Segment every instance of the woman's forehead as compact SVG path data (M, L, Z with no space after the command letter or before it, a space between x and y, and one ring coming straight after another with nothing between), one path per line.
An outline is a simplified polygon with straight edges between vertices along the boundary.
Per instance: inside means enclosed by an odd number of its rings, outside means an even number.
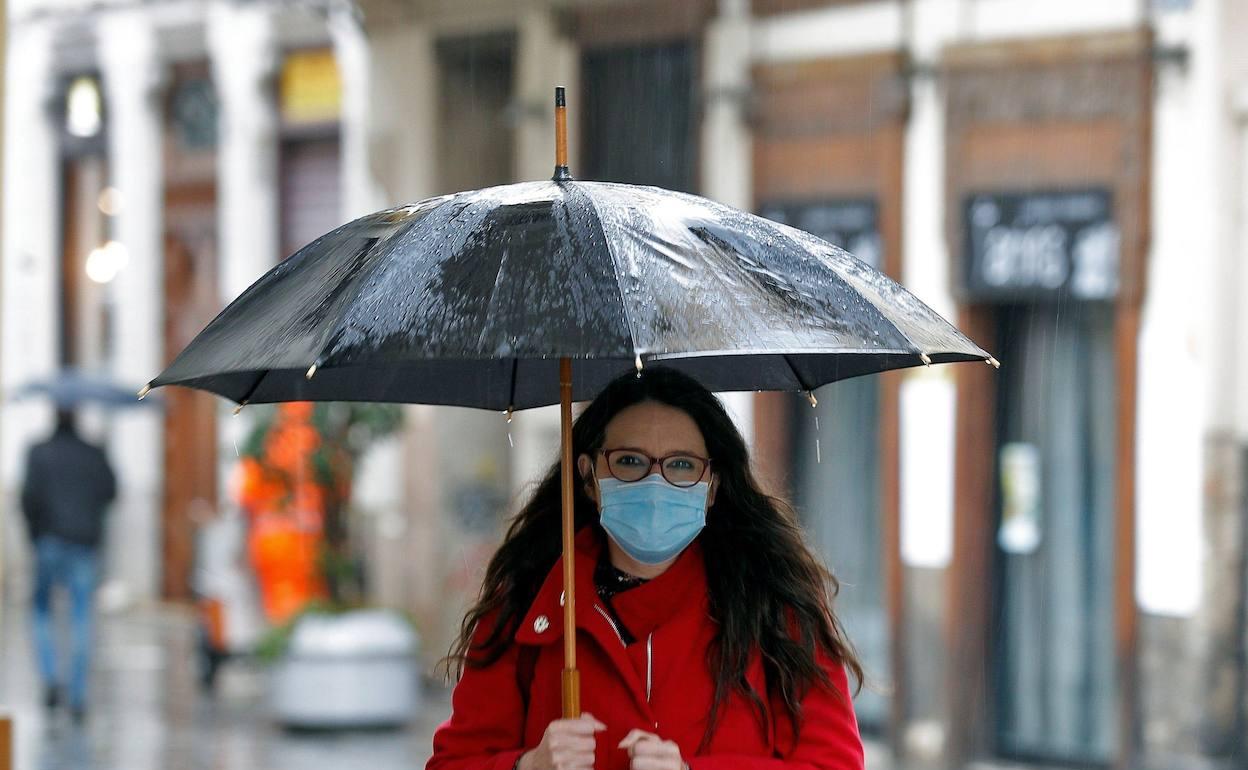
M641 449L656 457L683 451L706 455L705 441L695 421L683 410L661 403L646 401L626 408L615 415L607 425L604 444L608 448L629 447Z

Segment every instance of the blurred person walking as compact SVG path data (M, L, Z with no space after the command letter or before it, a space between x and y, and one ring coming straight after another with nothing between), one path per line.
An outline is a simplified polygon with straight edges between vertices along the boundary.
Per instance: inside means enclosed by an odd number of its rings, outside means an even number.
M103 450L83 439L76 430L73 412L67 410L58 410L55 430L49 438L29 448L21 499L35 558L35 589L33 597L33 628L39 668L45 687L45 704L50 710L61 704L64 691L71 714L76 722L84 721L92 639L93 596L97 581L98 551L102 538L104 517L116 494L115 475ZM67 680L60 677L57 662L58 642L52 608L53 591L60 586L67 591L70 604L70 662Z

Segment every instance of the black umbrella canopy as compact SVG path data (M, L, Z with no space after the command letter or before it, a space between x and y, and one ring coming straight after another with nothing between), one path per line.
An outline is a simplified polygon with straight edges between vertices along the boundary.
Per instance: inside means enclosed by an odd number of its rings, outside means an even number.
M697 197L650 187L572 181L567 170L565 92L556 88L556 173L552 182L522 183L436 198L358 219L306 246L260 279L220 314L149 387L177 384L208 390L242 403L307 400L363 400L441 404L511 410L560 402L562 518L565 628L575 625L572 400L590 398L623 370L656 360L683 370L712 390L810 390L834 380L910 365L992 359L902 287L835 247L813 236ZM575 635L564 635L563 716L580 715Z
M927 363L994 360L904 288L832 244L795 229L699 197L650 187L598 182L553 181L515 184L444 196L363 217L315 240L270 271L226 308L150 386L177 384L206 389L243 404L296 400L348 400L445 404L504 410L558 403L559 358L574 358L574 399L588 399L618 373L654 360L685 371L713 390L810 390L834 380Z

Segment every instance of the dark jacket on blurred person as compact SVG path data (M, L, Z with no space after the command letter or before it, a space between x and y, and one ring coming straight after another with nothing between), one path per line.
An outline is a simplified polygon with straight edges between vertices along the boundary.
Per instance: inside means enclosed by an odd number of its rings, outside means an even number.
M114 474L103 451L83 439L74 428L72 415L58 414L57 428L51 437L31 447L28 456L21 500L31 540L47 536L89 547L97 547L102 539L104 517L108 506L116 496L116 483Z

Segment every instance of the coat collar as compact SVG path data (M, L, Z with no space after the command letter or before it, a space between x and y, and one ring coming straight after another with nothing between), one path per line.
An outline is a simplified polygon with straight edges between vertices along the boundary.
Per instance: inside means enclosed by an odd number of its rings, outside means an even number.
M689 597L696 592L705 593L705 575L700 544L696 540L664 574L642 585L617 595L613 601L622 616L636 619L638 628L629 628L640 638L654 628L664 623L683 608L687 610ZM606 646L621 646L619 639L610 624L595 607L600 605L593 576L599 559L605 557L605 536L593 525L578 530L575 540L576 605L576 626L598 638ZM563 634L563 558L562 554L548 574L515 636L516 641L524 644L545 645L561 639Z
M695 541L665 573L643 585L617 595L613 600L621 615L638 625L629 629L641 639L674 617L682 622L698 624L705 613L705 573L700 544ZM645 683L629 658L628 652L599 601L593 576L599 559L605 557L605 535L593 525L580 529L575 538L576 607L575 617L577 629L592 638L610 660L631 691L638 707L652 722L654 718L647 696ZM563 559L562 554L548 574L514 638L516 642L529 645L549 645L563 638ZM682 611L690 617L677 617Z

